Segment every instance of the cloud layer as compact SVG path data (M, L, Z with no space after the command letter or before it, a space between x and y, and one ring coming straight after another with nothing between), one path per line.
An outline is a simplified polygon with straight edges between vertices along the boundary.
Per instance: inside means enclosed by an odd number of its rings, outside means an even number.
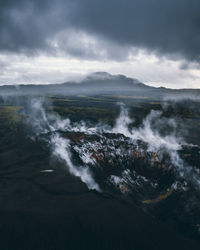
M200 5L200 0L82 0L0 0L0 84L41 83L61 82L96 71L108 71L114 74L124 74L154 86L165 86L177 88L190 87L199 88L200 70L200 17L199 13Z
M49 1L45 0L41 1L37 0L3 0L0 4L0 13L1 17L0 26L0 51L9 51L34 53L40 50L46 51L53 53L63 49L67 54L79 57L98 58L103 56L120 60L124 57L119 55L117 59L112 49L112 44L116 50L120 54L119 48L124 49L124 53L127 57L129 49L133 47L145 49L176 58L185 58L190 61L200 61L200 18L199 14L200 4L199 0L127 0L123 1L119 0L83 0L56 0ZM81 51L83 43L83 48L88 44L90 50L86 48ZM74 41L70 38L73 33ZM98 54L95 50L99 50Z

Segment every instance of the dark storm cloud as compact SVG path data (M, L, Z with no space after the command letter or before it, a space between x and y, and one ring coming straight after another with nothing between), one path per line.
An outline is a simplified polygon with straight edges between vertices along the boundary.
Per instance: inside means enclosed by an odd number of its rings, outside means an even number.
M97 37L97 40L101 39L111 46L112 42L116 47L116 54L120 45L121 50L126 49L132 46L147 49L165 55L170 55L175 58L182 57L192 61L200 61L200 0L100 0L56 0L46 1L32 0L7 0L0 3L0 49L4 51L26 51L30 52L40 50L48 50L52 49L48 41L64 30L82 31ZM69 38L64 49L70 53L81 57L83 52L68 44ZM85 56L92 57L96 55L87 52ZM76 44L79 39L77 37ZM64 47L62 42L62 49Z
M1 2L0 15L0 49L6 51L12 51L16 52L21 51L28 51L30 52L36 49L44 49L46 46L46 38L50 35L55 32L56 28L52 23L50 16L52 7L47 1L40 1L20 0L16 1L8 0Z

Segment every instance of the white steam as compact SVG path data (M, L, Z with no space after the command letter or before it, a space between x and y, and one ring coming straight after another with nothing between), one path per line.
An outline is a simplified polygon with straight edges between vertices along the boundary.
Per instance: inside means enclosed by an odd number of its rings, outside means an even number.
M116 122L116 124L112 131L115 133L120 133L127 137L131 138L135 143L139 140L146 142L148 146L148 151L152 152L156 152L159 156L159 158L163 158L162 157L163 152L167 152L169 155L172 163L176 168L181 178L190 179L199 189L200 183L200 179L193 170L191 166L186 165L177 152L182 148L182 144L185 143L182 138L177 137L175 132L176 126L176 122L172 119L167 120L161 117L163 112L157 111L152 110L148 116L143 120L142 126L138 128L134 128L130 129L129 126L132 122L128 115L128 111L123 104L121 106L121 111L119 116ZM159 132L159 127L166 123L175 129L170 133L170 131L167 136L162 136Z
M61 137L57 134L56 134L51 138L51 142L54 148L54 149L53 153L58 157L65 161L66 164L70 173L75 176L80 178L88 187L90 189L100 191L98 184L97 185L92 177L92 176L88 167L78 167L73 164L71 160L70 146L70 142L67 140Z
M181 149L183 143L184 143L182 139L176 136L176 122L171 119L162 118L162 112L153 110L143 121L142 125L138 128L131 126L134 122L129 116L128 111L125 106L121 103L121 111L119 116L116 120L115 126L113 128L103 124L99 124L89 127L86 122L77 122L73 123L68 119L63 119L52 112L46 112L40 100L33 100L31 103L31 112L29 115L29 121L38 135L43 134L48 134L49 132L48 142L51 146L54 155L65 162L69 172L73 175L80 178L88 187L90 189L94 189L100 191L100 187L95 181L92 175L90 168L91 165L95 165L96 161L92 155L93 153L89 151L90 148L103 149L109 158L109 152L113 153L113 141L108 142L104 137L102 133L112 133L121 134L130 139L134 145L138 145L139 140L147 143L147 151L156 153L161 160L165 151L170 157L171 162L178 172L180 177L186 180L191 180L198 188L200 184L200 180L198 176L194 171L192 167L186 165L177 152ZM60 135L59 131L68 132L82 132L86 134L97 134L101 138L100 142L95 142L92 144L88 142L81 146L76 145L72 147L78 154L83 163L83 166L75 166L72 160L71 145L70 140L65 138ZM167 135L161 135L160 130L166 124L172 128L171 132L167 131ZM115 156L122 153L115 151ZM101 158L100 153L97 157Z
M145 118L142 125L139 129L135 129L131 131L131 138L144 141L148 143L149 149L151 151L158 151L158 150L163 148L169 151L175 151L181 148L179 142L181 139L175 137L174 133L171 134L166 136L161 136L158 131L159 130L153 130L152 125L152 124L155 120L160 121L162 113L160 111L156 111L152 110L149 115Z
M61 119L58 115L52 114L47 114L43 106L42 101L34 98L31 102L31 112L29 115L28 121L34 129L36 135L47 134L51 131L50 138L48 141L52 149L54 155L65 162L69 172L73 175L80 178L87 186L90 189L100 191L98 184L96 184L88 167L76 166L73 163L71 159L70 145L70 141L60 136L57 131L72 131L73 129L69 119ZM80 131L84 130L84 126L82 124L79 126L74 128L74 130Z
M120 102L121 110L120 114L116 121L115 126L112 130L113 133L120 133L126 136L127 137L131 137L132 135L129 130L128 126L132 123L132 121L129 116L128 114L128 110L126 109L124 104Z

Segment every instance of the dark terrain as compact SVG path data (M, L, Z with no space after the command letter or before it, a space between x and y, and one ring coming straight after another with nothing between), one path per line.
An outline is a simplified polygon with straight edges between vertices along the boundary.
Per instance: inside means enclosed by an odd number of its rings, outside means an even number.
M123 76L110 76L108 80L90 77L86 82L75 86L71 83L62 85L42 86L0 87L0 234L0 249L30 250L93 249L134 249L138 250L155 249L175 249L200 250L200 125L199 92L194 90L170 90L161 88L155 89Z

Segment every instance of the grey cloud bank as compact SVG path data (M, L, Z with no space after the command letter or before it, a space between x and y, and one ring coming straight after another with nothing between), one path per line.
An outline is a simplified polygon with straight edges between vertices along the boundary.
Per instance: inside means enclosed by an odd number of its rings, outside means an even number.
M0 26L0 50L31 53L41 50L54 51L56 46L47 43L60 32L66 30L66 35L72 32L81 31L107 42L104 44L104 50L110 44L114 44L121 47L121 49L135 47L147 49L165 55L171 55L172 58L178 58L182 57L192 61L200 61L200 48L199 44L200 40L200 17L199 13L200 7L200 2L197 0L166 0L127 0L123 1L117 0L102 1L94 0L77 0L69 1L59 0L55 1L21 0L17 1L9 0L0 2L0 13L1 17ZM72 46L73 42L68 37L68 42L61 44L65 44L67 53L80 57L84 54L77 47ZM85 56L89 58L96 55L88 52ZM77 43L79 37L75 37Z
M112 74L122 74L139 79L143 82L152 86L162 86L174 88L199 88L200 70L200 31L200 2L196 0L123 0L110 0L106 1L90 0L17 0L1 0L0 6L0 85L10 84L51 83L63 82L72 79L76 76L81 76L98 71L107 71Z

